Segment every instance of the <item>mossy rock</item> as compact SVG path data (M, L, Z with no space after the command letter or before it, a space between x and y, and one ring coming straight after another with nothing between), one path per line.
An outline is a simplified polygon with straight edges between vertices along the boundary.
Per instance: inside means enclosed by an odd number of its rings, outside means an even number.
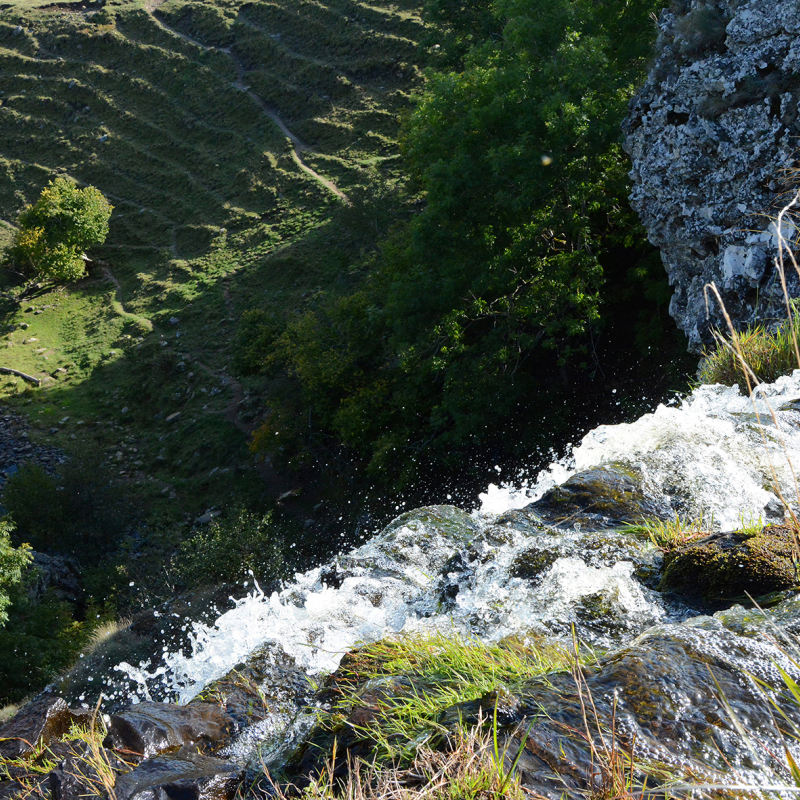
M689 597L697 597L713 604L740 598L747 594L756 597L789 588L797 583L796 560L798 551L796 534L789 526L766 526L756 536L741 532L716 533L666 554L664 571L659 586L659 591L669 591Z
M532 547L518 554L515 558L509 570L510 576L525 579L533 585L540 583L544 575L561 555L559 551L552 549L541 549L537 547Z
M594 467L575 474L564 483L547 492L542 498L529 506L544 522L571 527L577 524L590 529L602 529L635 522L648 517L668 518L673 513L663 501L648 496L638 472L618 463L606 466Z

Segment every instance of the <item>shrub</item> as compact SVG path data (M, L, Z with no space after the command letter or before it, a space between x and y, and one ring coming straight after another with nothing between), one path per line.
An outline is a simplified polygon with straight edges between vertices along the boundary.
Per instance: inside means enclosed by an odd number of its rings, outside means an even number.
M680 53L689 56L697 56L704 52L719 49L725 41L727 20L719 9L704 6L695 9L677 22L675 27Z
M0 703L16 702L41 689L56 675L71 665L87 642L91 634L91 625L75 619L70 604L57 598L50 591L38 600L31 599L22 584L17 584L12 593L14 612L8 622L0 631Z
M12 601L7 590L21 582L24 569L30 562L32 558L29 545L24 544L17 548L12 547L10 534L13 529L11 522L6 519L0 521L0 627L8 621L7 610Z
M42 192L36 203L25 208L18 217L18 230L11 247L10 256L17 265L34 273L58 282L75 281L85 272L83 250L93 244L102 244L106 239L112 207L99 190L91 186L81 189L67 178L55 178Z
M7 481L2 494L2 503L16 524L16 541L27 541L36 549L68 554L77 557L84 566L97 561L119 542L134 518L126 493L109 481L96 453L83 450L60 468L60 473L53 478L41 466L29 463L25 464Z
M737 332L727 339L718 334L716 349L705 354L698 373L699 381L706 384L746 385L745 375L737 351L741 354L760 382L772 382L782 375L790 374L799 367L791 323L785 322L772 331L763 326L757 326L741 332Z
M181 545L177 557L176 574L179 580L189 587L205 584L215 584L238 581L252 573L255 579L264 582L278 579L282 575L284 567L283 544L273 527L270 513L262 516L239 508L228 520L214 520L203 530L197 533Z

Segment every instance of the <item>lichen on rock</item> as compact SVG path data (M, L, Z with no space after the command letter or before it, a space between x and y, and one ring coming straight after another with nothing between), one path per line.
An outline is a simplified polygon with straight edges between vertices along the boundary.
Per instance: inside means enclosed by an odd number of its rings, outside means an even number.
M659 589L699 598L709 603L716 604L742 597L747 593L756 597L791 587L797 583L796 565L797 559L797 535L789 526L766 526L754 536L745 532L715 533L666 554L664 570Z
M712 340L711 327L725 327L714 298L707 299L703 286L714 281L731 316L738 326L785 316L782 291L774 263L779 238L772 219L792 194L792 174L800 131L800 1L778 0L768 5L751 0L678 0L660 15L656 60L645 83L632 102L629 117L625 120L626 148L632 159L632 205L641 217L651 242L659 248L674 292L669 311L689 339L690 349L698 353ZM788 275L792 297L800 294L797 276ZM789 240L796 238L797 228L788 222L782 232Z

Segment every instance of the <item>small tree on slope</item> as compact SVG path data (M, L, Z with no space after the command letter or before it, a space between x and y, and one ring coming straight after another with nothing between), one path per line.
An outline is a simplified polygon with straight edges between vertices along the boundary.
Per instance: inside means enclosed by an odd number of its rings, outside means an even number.
M7 609L11 601L8 593L8 589L22 580L23 572L32 559L29 545L23 544L16 548L12 546L10 535L14 528L8 519L0 520L0 628L4 625L8 619Z
M83 250L93 244L103 244L108 233L108 222L113 208L98 189L91 186L81 189L69 179L59 177L49 183L35 204L27 206L19 215L17 232L10 251L11 258L23 269L30 269L36 274L60 282L74 281L81 277L85 270Z

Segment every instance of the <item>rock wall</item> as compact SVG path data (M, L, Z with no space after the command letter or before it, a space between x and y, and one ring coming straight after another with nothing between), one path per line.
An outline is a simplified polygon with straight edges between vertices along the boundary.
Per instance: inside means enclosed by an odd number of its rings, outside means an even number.
M757 321L772 322L787 315L775 260L778 239L773 218L793 195L800 181L796 168L800 131L800 0L776 0L770 4L751 0L677 0L660 14L656 59L645 84L631 103L630 114L623 124L627 149L632 159L632 205L641 217L651 242L659 248L674 291L669 312L689 338L690 350L700 352L712 340L711 327L724 327L723 318L712 295L707 306L704 285L714 281L732 318L740 326ZM800 296L800 279L792 266L787 267L790 295ZM790 221L783 230L792 239L796 228Z

